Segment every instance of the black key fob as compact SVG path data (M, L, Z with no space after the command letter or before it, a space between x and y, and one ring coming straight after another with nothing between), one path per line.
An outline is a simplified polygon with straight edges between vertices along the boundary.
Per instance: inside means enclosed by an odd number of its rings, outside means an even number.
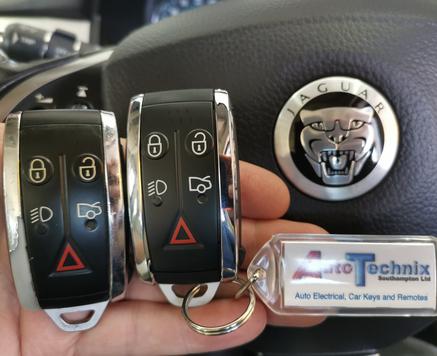
M11 266L19 300L24 307L35 309L44 309L57 326L66 331L86 330L97 324L109 301L122 297L126 286L124 210L118 134L115 119L112 113L92 110L42 110L12 114L7 117L4 140L4 193L7 229ZM76 311L89 311L84 319L72 322L67 315Z
M228 92L220 90L202 89L150 93L132 98L129 111L127 146L127 181L131 230L136 268L142 279L148 282L157 282L170 303L181 306L182 301L173 288L175 284L207 284L208 288L202 296L193 299L192 305L203 305L212 299L221 281L234 279L237 275L240 228L239 221L239 176L235 128L230 107Z

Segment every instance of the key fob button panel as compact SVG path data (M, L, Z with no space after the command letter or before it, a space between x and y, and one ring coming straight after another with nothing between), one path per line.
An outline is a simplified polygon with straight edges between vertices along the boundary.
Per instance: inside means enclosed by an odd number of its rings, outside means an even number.
M67 331L86 330L96 325L109 301L122 296L126 287L125 240L123 194L121 171L120 148L115 117L111 113L88 110L39 110L8 115L6 122L4 148L4 182L6 222L12 272L20 302L24 307L45 310L60 329ZM64 314L78 311L89 312L90 317L73 323L63 318Z
M81 297L86 297L87 303L107 300L109 291L109 257L107 231L106 193L104 180L101 175L93 182L85 185L78 181L69 168L76 164L77 158L85 151L93 154L84 157L93 157L100 162L102 155L102 133L100 124L78 125L35 125L23 113L20 134L21 139L20 162L27 162L34 152L44 152L44 156L50 156L53 166L53 177L48 184L35 186L23 180L22 187L22 208L25 213L24 217L29 257L36 293L42 309L61 305L65 307L76 304ZM46 224L49 228L45 237L35 231L32 225L39 222ZM97 221L98 229L90 232L85 226L86 220L91 218ZM22 172L28 167L23 163ZM46 144L50 136L50 145ZM76 142L80 136L80 145Z
M150 237L148 242L152 260L152 269L157 281L166 281L175 277L185 279L196 279L195 272L200 272L204 275L210 274L209 280L220 280L220 241L218 231L218 217L219 205L215 179L216 175L217 159L213 156L206 158L195 158L185 150L186 138L194 131L199 133L214 132L212 102L198 102L194 103L174 103L163 105L153 105L142 107L142 137L147 137L143 144L145 153L150 149L148 137L159 131L168 138L169 149L166 155L158 160L150 160L147 154L142 155L142 176L145 189L144 200L144 212L147 223L146 234ZM202 206L197 203L199 192L209 197ZM158 207L156 202L158 197L163 201Z
M238 269L238 251L240 243L238 167L235 130L227 92L219 90L205 89L149 93L132 97L129 109L127 147L127 170L130 220L136 268L141 278L147 282L157 282L169 301L175 305L181 305L182 301L171 288L175 284L206 284L212 288L195 302L199 305L206 303L212 298L220 281L236 278ZM168 139L168 151L157 159L150 159L151 137L157 131ZM154 155L161 152L156 147Z

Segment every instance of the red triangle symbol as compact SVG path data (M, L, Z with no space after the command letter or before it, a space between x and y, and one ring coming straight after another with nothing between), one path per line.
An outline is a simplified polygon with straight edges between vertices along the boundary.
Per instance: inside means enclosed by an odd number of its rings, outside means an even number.
M175 245L196 244L197 242L187 225L185 221L182 217L180 217L172 236L171 240L170 241L170 245Z
M69 243L68 243L65 248L57 267L56 272L59 272L72 271L84 269L85 267L84 263L81 261L77 254ZM70 257L74 262L74 264L70 264L66 265L67 259Z

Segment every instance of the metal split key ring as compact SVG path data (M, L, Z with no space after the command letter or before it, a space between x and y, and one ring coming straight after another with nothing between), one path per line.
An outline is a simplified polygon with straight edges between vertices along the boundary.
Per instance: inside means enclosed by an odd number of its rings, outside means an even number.
M204 326L194 322L190 317L188 311L190 302L199 292L201 290L202 284L197 285L190 290L183 299L182 308L182 312L183 316L190 328L199 333L208 336L223 335L236 330L246 323L254 312L256 302L256 298L254 290L251 287L254 282L259 279L260 275L258 269L247 282L238 278L232 281L233 283L238 284L241 288L236 292L235 299L241 297L243 293L248 292L249 302L245 311L237 318L229 323L222 325L210 327Z

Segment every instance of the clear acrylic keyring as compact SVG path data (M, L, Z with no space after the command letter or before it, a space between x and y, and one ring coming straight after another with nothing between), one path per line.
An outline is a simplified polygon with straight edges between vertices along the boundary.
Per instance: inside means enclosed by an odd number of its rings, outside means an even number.
M251 262L247 270L248 282L265 305L275 313L283 316L304 315L367 316L395 316L399 317L418 316L437 316L437 275L436 270L437 238L429 236L343 235L306 235L280 234L275 236L260 249Z
M189 315L189 305L191 301L200 291L202 287L202 284L197 285L188 292L184 298L182 306L182 312L183 316L190 328L198 333L209 336L213 336L226 334L236 330L246 323L254 312L256 301L256 297L254 291L250 286L245 286L247 285L246 281L237 278L231 282L237 284L247 292L249 297L249 302L247 307L244 312L237 318L229 323L222 325L209 327L194 322ZM240 291L236 293L238 298L241 294Z

